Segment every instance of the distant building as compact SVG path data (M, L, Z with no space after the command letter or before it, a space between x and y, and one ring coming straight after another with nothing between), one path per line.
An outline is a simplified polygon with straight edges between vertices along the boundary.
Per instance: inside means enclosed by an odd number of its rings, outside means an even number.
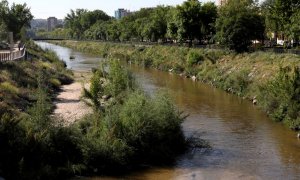
M58 24L58 19L55 17L49 17L47 20L47 30L50 31L54 30L55 28Z
M120 19L131 14L132 13L128 10L123 9L119 9L115 11L115 18L119 20Z
M218 0L218 5L221 6L222 6L226 4L228 0Z

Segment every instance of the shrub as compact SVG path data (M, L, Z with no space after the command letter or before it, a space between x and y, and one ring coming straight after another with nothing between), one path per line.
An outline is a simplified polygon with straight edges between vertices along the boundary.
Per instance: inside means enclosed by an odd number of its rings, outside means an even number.
M103 92L110 92L114 99L114 103L109 106L104 106L104 111L100 112L96 110L93 115L87 116L83 121L79 122L78 126L83 137L84 160L85 164L89 171L100 173L114 173L125 171L129 168L138 166L141 164L161 164L173 162L174 158L187 147L187 144L181 128L181 124L184 119L177 110L168 96L162 92L153 97L148 96L144 93L138 90L134 79L130 73L120 65L120 62L116 60L111 60L107 76L107 83L101 83L104 67L94 71L94 74L91 80L91 86L90 91L86 90L89 96L97 99L96 104L100 103L99 99Z
M15 86L13 85L9 82L2 82L4 83L0 83L0 91L2 91L6 93L8 93L14 95L18 95L19 93L19 89Z
M61 87L61 82L57 79L56 78L52 78L48 81L51 83L52 87L56 88L54 89L59 89L60 85Z
M280 68L279 74L264 87L260 87L260 91L261 93L259 97L261 102L261 106L271 115L271 117L277 121L283 121L287 124L293 129L298 130L300 129L299 123L300 111L300 71L298 67L296 67L292 70L289 66L285 68Z
M198 52L194 50L190 50L187 56L187 62L188 66L192 66L200 64L204 59L204 56L202 55Z
M121 172L131 167L137 166L141 164L162 164L172 162L177 155L184 150L187 144L181 129L181 125L183 118L173 105L168 97L164 94L158 94L152 98L137 90L124 99L124 104L117 104L106 109L105 113L101 115L96 114L87 118L78 124L84 137L85 147L88 151L85 155L85 159L86 165L91 171L95 169L100 173Z
M248 86L251 82L248 76L249 72L250 71L244 70L240 70L242 71L234 72L232 73L227 76L224 81L223 88L223 89L236 94L240 96L244 95L246 92Z
M100 99L104 94L104 90L101 83L101 77L103 77L103 74L101 70L94 70L93 73L93 75L90 81L90 87L88 91L85 87L83 91L83 96L91 100L93 104L92 105L94 106L95 110L100 110L101 108L101 103Z

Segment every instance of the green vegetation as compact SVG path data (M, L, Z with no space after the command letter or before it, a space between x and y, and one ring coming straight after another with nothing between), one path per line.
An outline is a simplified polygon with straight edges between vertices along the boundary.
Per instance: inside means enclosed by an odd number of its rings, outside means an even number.
M184 151L188 144L187 144L181 129L181 125L183 118L166 95L162 93L158 93L155 97L150 97L137 88L136 84L130 73L120 65L119 60L110 60L109 65L110 69L108 74L101 68L95 71L91 80L91 85L89 90L85 89L85 95L92 100L95 110L93 115L88 116L78 124L84 140L84 147L89 150L84 154L84 159L85 165L88 171L97 171L101 173L118 173L126 171L135 167L141 164L147 164L158 165L167 164L174 161L174 158L180 153ZM102 98L105 95L110 98Z
M270 114L272 118L278 121L282 121L292 129L300 130L299 121L299 74L300 57L296 55L267 53L261 52L238 54L229 53L223 50L219 50L197 49L181 47L151 46L147 47L135 46L123 44L88 42L63 41L57 43L77 50L97 54L105 57L109 56L144 66L151 67L165 71L171 71L189 77L196 75L198 80L208 83L229 92L251 100L255 99L260 107Z
M262 105L271 115L271 117L277 121L282 121L286 123L290 127L296 130L300 130L300 113L299 115L300 109L300 70L298 66L293 69L290 67L286 67L284 68L280 68L279 74L275 78L274 80L267 83L265 87L261 87L261 96L265 97L269 101L262 101Z
M64 174L59 171L64 171L65 164L56 159L64 158L58 152L65 152L64 148L57 144L58 140L68 141L65 137L56 131L68 131L68 128L58 127L54 127L53 122L49 116L53 108L51 101L55 96L55 93L61 84L72 82L71 76L71 72L65 70L65 64L57 58L57 56L51 52L47 52L43 51L31 42L27 42L28 54L28 60L15 61L11 62L2 62L0 66L0 141L0 176L9 179L50 179L58 174Z
M29 8L27 7L26 3L24 4L17 4L13 3L10 8L7 0L1 0L0 3L0 34L2 33L13 32L15 39L18 39L25 38L25 34L26 28L30 27L30 22L33 18Z
M216 36L220 43L228 47L228 48L237 52L244 52L249 50L249 48L252 44L252 40L259 40L263 41L264 39L265 28L264 24L264 20L262 15L260 15L258 7L253 4L253 2L243 1L229 0L225 6L221 7L219 13L220 17L217 19L216 26L217 32Z

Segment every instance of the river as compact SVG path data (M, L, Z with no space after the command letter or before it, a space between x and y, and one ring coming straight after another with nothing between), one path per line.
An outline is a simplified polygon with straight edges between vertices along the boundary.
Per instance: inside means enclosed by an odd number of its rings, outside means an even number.
M249 102L233 95L224 92L208 85L180 77L180 76L152 69L147 69L134 66L129 66L146 92L152 93L160 89L164 89L168 91L173 98L178 108L189 115L183 124L183 129L187 137L195 133L200 134L201 138L207 140L213 148L210 150L195 150L178 157L176 164L171 167L159 167L137 172L126 176L116 178L127 179L194 179L284 179L300 179L300 140L296 138L296 133L290 130L279 123L275 123L256 107ZM68 68L78 71L89 71L93 67L97 67L102 58L91 55L78 52L71 49L43 42L36 42L44 49L50 49L56 52L61 59L66 62ZM87 178L92 180L103 179L117 179L113 177L101 177L97 178ZM74 61L69 59L71 55L75 57Z

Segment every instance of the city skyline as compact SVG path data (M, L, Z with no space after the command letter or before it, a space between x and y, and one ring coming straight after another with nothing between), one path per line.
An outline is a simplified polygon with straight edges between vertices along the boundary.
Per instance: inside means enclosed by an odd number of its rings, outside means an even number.
M91 10L99 9L102 10L110 16L114 16L115 10L122 8L127 9L131 11L135 11L141 8L146 7L154 7L158 5L168 5L175 6L182 3L186 0L149 0L145 1L135 0L115 0L114 2L110 2L103 0L89 0L89 2L82 0L53 0L49 3L45 3L45 1L37 0L8 0L9 4L15 3L20 4L26 3L28 7L30 7L35 19L46 19L49 17L54 16L59 19L63 19L69 13L71 9L76 9L81 8ZM215 0L201 0L201 2L215 2Z

